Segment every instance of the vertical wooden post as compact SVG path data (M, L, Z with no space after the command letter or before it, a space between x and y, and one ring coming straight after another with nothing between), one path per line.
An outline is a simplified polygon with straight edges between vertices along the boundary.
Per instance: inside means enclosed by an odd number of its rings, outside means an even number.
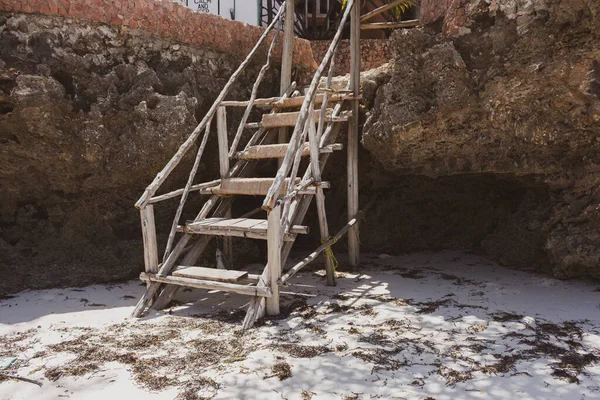
M218 144L219 153L220 173L221 180L227 178L230 167L227 126L226 109L225 107L219 107L217 110L217 122ZM226 268L231 270L233 258L232 239L231 237L223 237L223 251L225 259L224 262ZM223 216L226 218L231 218L231 205Z
M295 17L295 0L287 0L285 4L284 37L281 69L280 92L281 97L285 94L291 83L292 66L293 56L294 23ZM289 127L283 127L279 129L278 138L278 143L287 143L289 140ZM282 159L278 159L278 167L281 166Z
M314 121L312 118L309 122L309 135L310 157L310 161L312 169L312 176L319 185L316 189L316 201L319 223L321 237L321 241L324 242L329 240L329 231L326 213L325 202L325 198L322 187L320 186L321 178L321 172L319 156L319 150L317 132ZM334 263L330 255L330 251L326 255L325 260L327 283L328 286L336 286L336 281Z
M281 276L282 271L281 258L282 236L281 223L281 206L279 204L268 213L268 226L267 235L268 257L268 261L269 279L268 283L272 292L272 297L266 299L266 311L268 315L278 315L280 311L279 304L279 288L278 281Z
M359 100L353 100L352 109L353 114L349 126L348 138L347 177L348 215L348 220L355 218L359 211L358 184L358 136ZM360 93L360 70L361 66L360 53L360 1L355 1L351 13L351 31L350 35L351 49L350 89L357 97ZM358 234L359 224L357 224L348 232L349 264L356 267L359 263L360 254Z
M145 273L154 273L154 274L158 272L158 252L156 234L154 212L154 207L150 203L140 210L141 224L143 237L144 253ZM147 281L147 285L151 284Z

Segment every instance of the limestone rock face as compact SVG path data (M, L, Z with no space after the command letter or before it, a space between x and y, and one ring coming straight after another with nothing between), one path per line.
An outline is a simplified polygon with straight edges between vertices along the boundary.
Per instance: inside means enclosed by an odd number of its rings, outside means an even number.
M389 80L378 88L364 128L362 143L380 168L395 179L406 176L437 180L453 177L487 177L504 182L518 183L522 199L516 202L501 223L482 231L475 244L501 259L522 248L522 253L539 245L538 257L547 257L547 263L556 277L592 276L600 279L600 3L593 0L473 1L449 1L453 4L445 20L435 21L423 29L395 31L392 39L395 56L388 70ZM512 262L529 262L532 257L513 254ZM454 18L457 13L465 16L458 22Z
M87 22L54 17L6 13L0 16L0 266L3 275L0 292L47 286L81 284L134 277L143 265L139 214L132 205L196 126L241 60L233 56L169 42L140 31L125 31ZM213 179L218 170L216 158L216 140L211 140L197 179ZM165 192L183 186L191 164L192 150L164 187ZM176 200L159 205L156 210L160 231L171 222L177 205ZM248 94L262 60L250 67L231 98ZM278 88L274 67L263 87ZM197 203L203 199L193 194L189 201ZM237 118L234 112L229 118L233 124Z

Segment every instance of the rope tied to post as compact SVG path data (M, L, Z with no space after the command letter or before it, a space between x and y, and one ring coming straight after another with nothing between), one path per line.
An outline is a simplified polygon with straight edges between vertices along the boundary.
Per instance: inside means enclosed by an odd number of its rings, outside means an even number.
M339 265L339 263L335 256L335 255L332 249L332 246L336 244L338 240L338 238L330 236L320 242L323 244L333 239L333 241L330 246L327 247L324 251L324 256L331 261L331 263L333 267L334 272L336 272L337 268Z

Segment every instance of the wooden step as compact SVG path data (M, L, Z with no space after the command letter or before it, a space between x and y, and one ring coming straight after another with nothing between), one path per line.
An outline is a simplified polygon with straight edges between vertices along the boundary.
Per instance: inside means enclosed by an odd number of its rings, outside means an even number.
M221 180L221 184L214 187L207 188L200 190L200 194L211 195L225 196L240 195L263 196L267 194L274 181L274 178L228 178ZM300 194L316 194L316 187L313 185L300 192ZM289 177L284 183L281 190L281 194L285 195L289 181ZM325 189L330 187L329 182L321 182L320 186ZM300 178L296 178L296 185L300 183Z
M223 236L236 237L240 237L265 240L267 239L267 220L263 219L235 218L209 218L196 222L188 222L183 228L184 232L191 234L199 234ZM288 234L284 236L284 240L289 241L293 241L296 234L308 234L310 229L306 226L298 225L293 225L290 229Z
M285 113L281 113L263 114L262 119L258 126L267 129L290 126L291 127L295 126L299 116L300 112L287 112ZM331 116L333 109L327 109L325 121L328 122L343 122L348 121L351 115L351 111L345 111L342 116L334 117ZM312 115L315 122L319 122L320 110L313 110Z
M173 272L173 276L176 276L203 280L225 282L237 282L244 278L247 278L249 272L245 271L228 270L193 266L191 267L183 267Z
M139 278L143 281L159 283L164 283L181 286L212 290L216 290L235 293L252 296L271 297L272 293L268 287L262 286L253 286L246 284L212 281L186 277L172 276L161 276L156 274L146 273L141 273Z
M281 97L263 98L256 99L253 103L254 106L265 108L294 108L301 107L305 99L305 96L298 96L296 97L281 99ZM330 94L327 99L328 103L336 103L345 100L361 99L361 96L356 96L349 92L343 92L345 93ZM223 101L220 105L228 107L247 107L250 101ZM315 104L318 105L322 104L324 98L324 94L319 94L315 96Z
M248 160L278 158L284 158L290 144L272 144L270 145L264 145L250 146L247 150L238 152L234 154L234 158ZM318 151L321 153L331 153L334 151L343 150L343 144L333 144L331 145L325 146ZM310 155L309 143L307 141L302 150L302 156L305 157Z

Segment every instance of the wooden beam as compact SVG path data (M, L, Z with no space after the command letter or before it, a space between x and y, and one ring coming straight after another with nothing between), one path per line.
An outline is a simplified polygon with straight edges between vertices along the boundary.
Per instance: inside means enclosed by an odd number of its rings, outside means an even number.
M222 184L229 174L230 166L228 136L227 124L226 107L219 107L217 111L217 122L218 144L220 171L221 183ZM233 268L233 246L232 239L228 237L223 237L223 245L224 263L227 270ZM226 211L224 216L227 218L231 218L231 204Z
M409 21L395 22L385 22L375 23L361 24L360 29L363 30L387 29L406 28L415 27L419 25L419 20L407 20Z
M278 280L280 279L282 271L281 256L282 239L281 218L281 206L277 206L268 213L268 237L267 241L268 251L268 263L269 279L268 283L270 287L273 296L266 300L266 311L268 315L277 315L280 313L279 296L279 285Z
M293 47L294 33L295 11L295 0L287 0L285 3L284 38L281 69L280 90L280 95L283 95L291 83L291 79L293 60ZM289 127L281 127L278 132L278 143L287 143L289 136ZM278 160L278 168L280 165L280 160Z
M268 287L248 286L238 284L201 280L181 277L169 276L163 276L152 274L140 273L140 279L144 281L149 281L153 283L165 283L169 284L203 289L224 291L225 292L231 292L246 295L264 297L271 297L272 294Z
M232 283L237 281L248 276L248 271L243 271L227 270L212 268L191 266L189 267L181 267L174 271L172 275L174 276L211 281L228 282Z
M295 96L297 97L287 98L276 97L255 99L254 106L258 107L283 109L284 108L292 108L301 107L303 102L304 102L305 96ZM334 93L328 96L328 102L336 102L354 99L354 95L347 93ZM247 107L250 101L223 101L220 105L228 107ZM322 104L324 98L324 94L317 94L315 97L315 104ZM324 89L319 89L319 91L324 91Z
M153 197L149 200L147 204L153 204L159 202L179 196L186 190L182 188L165 194ZM190 187L188 192L198 191L207 188L213 187L219 185L221 180L217 179L212 181L200 184L193 185Z
M352 103L353 116L349 124L347 154L347 201L348 221L356 218L359 211L358 182L358 158L359 136L359 100L353 100ZM349 88L355 96L360 94L360 76L361 66L360 43L360 7L355 7L352 12L350 39L351 55L350 82ZM360 253L358 235L358 227L354 226L350 231L348 235L348 240L349 262L351 266L358 266Z
M154 207L150 204L140 210L141 224L143 237L144 253L145 271L148 273L154 273L158 272L158 253L155 224L154 211Z

